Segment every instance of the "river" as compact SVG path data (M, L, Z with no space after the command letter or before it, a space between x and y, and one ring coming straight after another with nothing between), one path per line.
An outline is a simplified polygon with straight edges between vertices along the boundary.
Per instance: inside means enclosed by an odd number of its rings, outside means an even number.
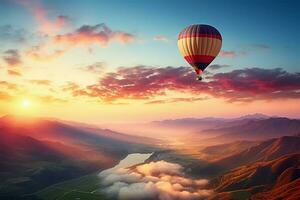
M123 159L115 166L111 168L104 170L101 173L100 171L100 175L103 174L109 173L117 170L121 168L125 168L133 166L139 164L143 163L153 154L151 153L146 154L142 153L133 153L128 155Z

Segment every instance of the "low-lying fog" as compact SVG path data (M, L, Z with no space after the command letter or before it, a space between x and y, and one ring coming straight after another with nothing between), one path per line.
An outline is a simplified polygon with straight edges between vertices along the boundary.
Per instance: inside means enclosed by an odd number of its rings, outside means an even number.
M117 165L110 169L101 172L99 176L101 183L101 188L98 190L102 193L105 193L108 197L115 198L119 200L186 200L201 199L211 195L214 191L205 189L208 183L208 179L194 179L186 176L183 167L179 164L163 161L144 163L145 160L149 158L152 154L130 154Z

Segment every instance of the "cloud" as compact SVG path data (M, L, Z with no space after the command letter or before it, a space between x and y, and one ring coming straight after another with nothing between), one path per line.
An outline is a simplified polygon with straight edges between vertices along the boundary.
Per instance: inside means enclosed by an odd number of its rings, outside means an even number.
M71 92L76 95L84 94L85 96L98 97L106 101L112 101L118 99L148 99L152 98L156 96L164 96L167 89L172 90L179 90L184 89L187 85L192 83L195 78L194 73L190 68L182 67L177 68L173 67L159 68L154 67L138 66L135 67L129 68L120 67L116 72L110 72L105 74L100 78L99 83L87 86L86 88L75 88L71 89Z
M0 34L1 42L12 41L17 42L19 42L17 43L26 41L26 34L27 34L25 30L23 29L17 29L10 25L2 25L4 26L0 26Z
M213 75L208 83L213 89L211 92L212 95L216 97L222 97L230 101L243 101L266 100L278 99L295 98L300 98L300 91L299 93L300 86L300 73L290 73L280 68L271 69L251 68L245 68L247 69L234 70L230 72L226 73L220 73Z
M96 96L92 96L92 94L87 92L84 88L81 88L79 84L73 82L69 82L67 83L61 87L62 91L67 92L71 92L74 97L81 96L98 97Z
M15 70L8 69L7 71L8 75L18 76L22 76L23 75L19 72Z
M64 91L69 91L75 96L86 96L94 98L98 98L106 102L112 102L121 99L150 100L154 101L158 97L168 97L167 91L172 91L191 95L195 98L203 97L203 95L208 95L216 98L220 98L230 102L249 102L259 100L291 99L300 97L300 73L294 72L288 72L280 68L271 69L255 68L246 68L223 73L217 73L208 75L200 82L195 80L195 73L190 67L155 67L137 66L127 68L123 67L119 68L114 72L108 72L101 75L98 83L82 87L74 83L64 88Z
M208 69L211 70L218 70L218 69L230 67L230 65L226 65L212 64L214 65L210 65Z
M96 62L92 64L84 67L80 68L81 70L95 74L102 74L104 72L106 64L103 62Z
M6 92L2 91L0 91L0 101L10 101L14 98Z
M22 63L21 58L21 57L18 50L16 49L10 49L5 51L3 57L2 57L6 63L10 66L16 66Z
M49 50L48 47L52 45L50 43L48 44L42 44L35 46L33 46L26 51L26 55L36 60L41 61L49 61L57 58L65 54L67 50L66 48L60 49Z
M67 102L67 100L60 98L55 97L51 95L36 95L35 98L36 98L43 102L44 103L63 103Z
M270 49L270 46L263 44L255 44L252 46L258 49L265 50Z
M18 1L19 4L23 6L31 12L35 19L38 23L39 27L39 31L45 34L49 35L54 34L60 31L69 25L71 20L68 16L64 15L60 15L56 16L53 19L49 18L48 10L41 4L37 1L30 1L26 0L24 1Z
M161 35L158 35L154 37L153 40L158 41L165 42L169 42L169 38L165 36Z
M102 47L106 47L111 41L116 41L122 43L129 43L133 41L134 40L134 36L132 34L121 31L113 31L107 26L103 23L102 24L98 24L93 26L88 25L84 25L79 28L78 29L71 33L66 34L58 35L54 37L54 42L60 44L66 44L70 46L81 45L85 45L89 46L93 44L98 44Z
M205 189L209 181L205 179L192 179L185 176L183 167L181 165L164 161L157 161L144 164L128 169L121 168L114 171L104 171L99 174L101 181L102 187L101 191L112 198L116 198L119 200L195 200L203 199L211 195L214 191Z
M158 176L161 174L176 175L180 175L183 168L179 165L178 164L170 163L164 161L160 161L158 162L152 162L147 164L141 165L136 167L136 170L140 173L146 176Z
M154 100L146 102L145 104L163 104L168 103L185 102L194 102L201 101L209 99L208 97L191 97L189 98L174 98L159 100Z
M18 89L18 85L17 84L5 81L0 81L0 88L3 89L3 88L6 89L13 90L17 90Z
M255 44L247 46L242 50L234 51L230 51L222 50L220 51L219 56L224 57L233 58L237 56L243 56L247 55L256 51L266 50L270 49L270 46L263 44Z
M46 103L65 103L69 101L66 98L61 96L58 90L57 91L50 87L51 86L51 82L47 80L22 80L22 82L15 83L11 81L0 81L0 101L14 100L22 98L25 96L27 96L34 100L34 101ZM34 89L30 86L31 89L28 88L28 83L34 84L37 85L44 87L43 90L38 89ZM45 93L46 89L47 89L52 92Z
M73 91L76 90L80 88L79 84L77 84L73 82L67 82L66 84L62 86L62 90L65 91L71 91L69 90Z
M86 25L82 26L73 32L65 34L60 34L52 36L47 38L47 40L26 50L26 55L36 60L41 61L47 61L55 59L63 55L74 47L79 46L83 47L87 49L90 54L92 50L90 45L97 44L102 47L106 47L113 41L125 44L132 42L134 39L134 35L121 31L112 31L109 27L104 24L98 24L94 26Z
M15 92L19 91L19 85L17 85L17 84L6 81L0 81L0 101L4 101L5 102L13 100Z
M30 83L38 85L44 85L48 86L51 85L52 82L49 80L29 80Z
M234 51L220 51L219 55L222 57L227 57L232 58L236 56L236 52Z

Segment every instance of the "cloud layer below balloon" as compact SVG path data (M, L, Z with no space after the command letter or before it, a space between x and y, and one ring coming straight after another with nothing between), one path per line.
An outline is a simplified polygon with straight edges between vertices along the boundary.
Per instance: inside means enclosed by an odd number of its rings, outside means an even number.
M101 191L112 198L116 198L119 200L186 200L203 199L213 193L213 191L205 189L209 181L205 179L192 179L188 178L184 175L182 166L164 161L158 161L156 162L152 162L140 165L131 169L126 169L122 168L114 171L105 171L99 174L101 181L102 187Z

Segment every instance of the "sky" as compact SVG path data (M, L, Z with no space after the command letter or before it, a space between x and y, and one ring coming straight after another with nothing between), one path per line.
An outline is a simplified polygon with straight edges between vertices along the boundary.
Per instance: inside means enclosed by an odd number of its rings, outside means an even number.
M170 118L215 116L222 117L232 117L257 112L261 113L299 118L300 104L299 38L300 32L300 3L296 1L232 1L171 1L164 0L156 1L139 1L135 0L119 1L108 1L95 0L81 1L1 0L0 8L0 115L16 114L52 117L93 123L110 122L145 121ZM206 71L203 82L197 82L193 71L180 54L177 47L177 38L180 31L191 24L209 24L217 28L222 35L223 40L221 52Z

